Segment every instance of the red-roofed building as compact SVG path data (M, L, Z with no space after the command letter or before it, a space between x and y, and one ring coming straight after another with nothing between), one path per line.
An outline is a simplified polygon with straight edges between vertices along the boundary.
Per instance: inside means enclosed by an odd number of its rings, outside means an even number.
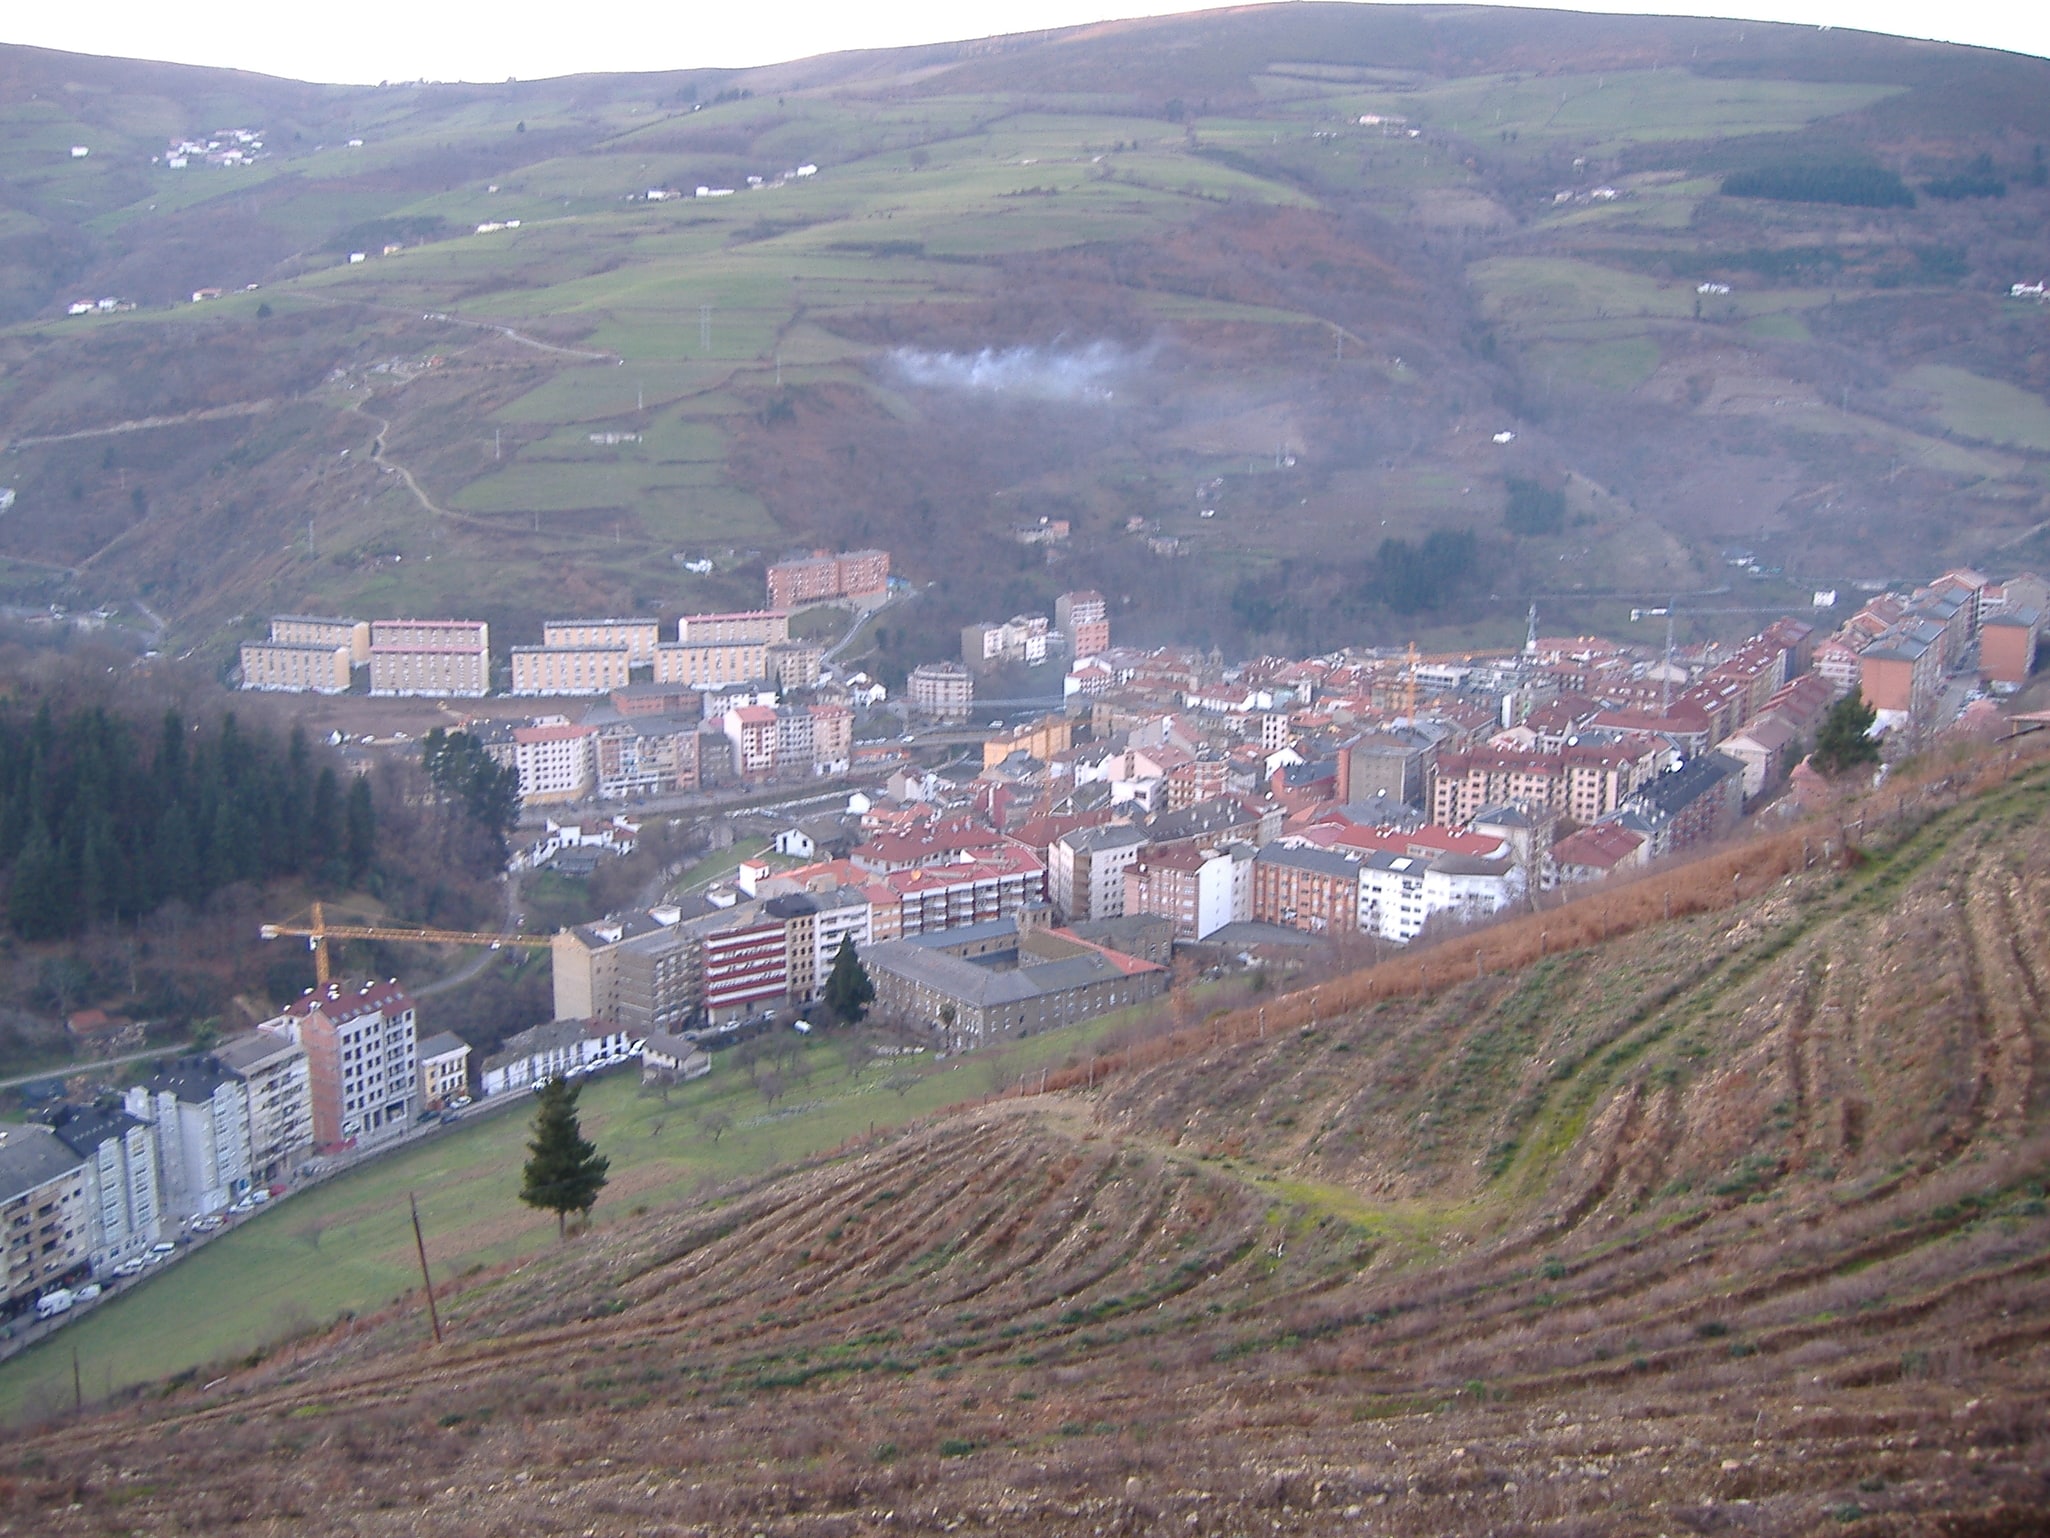
M412 1123L418 1104L416 1009L412 1000L395 982L363 984L353 989L339 982L304 995L259 1028L290 1039L306 1053L314 1142L320 1147L366 1146L398 1137Z
M1613 821L1600 823L1575 833L1554 845L1553 857L1561 882L1578 882L1604 879L1614 871L1641 865L1648 856L1650 845L1646 835Z

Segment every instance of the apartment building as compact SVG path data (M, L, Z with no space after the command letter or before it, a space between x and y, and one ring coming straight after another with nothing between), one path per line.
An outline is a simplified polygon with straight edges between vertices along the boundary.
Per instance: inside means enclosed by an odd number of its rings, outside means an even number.
M724 716L724 732L731 746L733 772L742 779L766 778L777 768L779 735L779 712L775 707L755 705L729 709Z
M248 1190L252 1178L248 1101L243 1081L209 1056L180 1059L125 1092L125 1107L131 1116L154 1124L164 1209L168 1215L179 1218L219 1210Z
M85 1161L45 1126L25 1124L0 1127L0 1306L19 1307L76 1274L81 1276L91 1260L92 1198Z
M809 689L818 685L823 673L825 649L818 644L800 641L785 641L768 645L765 649L765 677L781 691L788 692Z
M707 690L756 681L766 677L766 644L757 640L707 643L661 643L655 649L653 674L656 684L679 684Z
M969 934L940 934L878 943L863 955L864 965L876 987L876 1007L892 1016L925 1025L950 1050L970 1048L1003 1038L1024 1036L1158 997L1167 990L1170 975L1160 965L1093 944L1070 932L1014 923L979 925Z
M1359 929L1361 906L1361 861L1332 851L1271 844L1260 849L1252 867L1251 919L1319 934L1346 934Z
M552 649L626 650L631 665L644 666L652 663L654 650L660 639L660 624L655 618L600 618L545 621L543 625L543 647Z
M365 983L354 989L332 982L323 992L307 992L280 1016L258 1027L293 1041L305 1051L308 1063L314 1141L319 1146L370 1146L400 1136L418 1109L416 1007L397 983Z
M595 791L601 798L616 799L693 791L699 788L699 739L702 722L696 715L623 715L621 719L593 726Z
M66 1106L60 1108L51 1126L59 1141L85 1164L89 1259L94 1272L102 1273L147 1251L162 1235L157 1146L153 1126L124 1110L109 1106Z
M532 805L576 801L590 793L596 774L596 727L561 722L516 727L512 732L512 762L518 774L522 802Z
M757 611L741 611L684 615L678 620L677 639L679 644L704 645L747 643L774 646L789 642L790 613L780 607Z
M908 700L913 711L941 721L964 721L971 711L973 699L973 677L964 666L951 662L922 663L912 669L907 680Z
M877 606L887 597L890 559L886 551L871 549L836 553L818 551L813 556L773 564L767 571L767 601L771 610L790 610L805 604L846 597L864 608Z
M247 1107L251 1178L266 1183L284 1178L301 1160L313 1143L312 1100L309 1063L304 1049L288 1038L264 1031L254 1031L221 1043L211 1055L219 1066L242 1081Z
M348 648L352 665L364 665L369 661L371 640L369 623L348 618L307 616L274 616L269 622L269 640L278 643Z
M1047 877L1049 897L1066 923L1121 916L1125 911L1125 872L1136 862L1147 841L1145 831L1130 822L1074 830L1054 840L1048 851Z
M1066 636L1072 655L1078 658L1093 656L1108 649L1111 641L1107 602L1101 593L1091 590L1061 594L1055 601L1054 628Z
M1124 915L1153 914L1170 920L1174 939L1190 941L1204 939L1224 925L1252 917L1252 889L1256 852L1250 844L1237 843L1220 847L1183 844L1145 852L1125 871Z
M536 647L525 646L511 648L511 692L516 695L605 695L630 685L631 652L624 646L546 646Z
M485 622L458 620L392 620L371 622L370 693L376 696L480 697L490 692L489 632Z
M274 640L244 642L240 648L241 689L271 692L305 692L329 694L347 692L352 682L352 655L348 643L288 642Z

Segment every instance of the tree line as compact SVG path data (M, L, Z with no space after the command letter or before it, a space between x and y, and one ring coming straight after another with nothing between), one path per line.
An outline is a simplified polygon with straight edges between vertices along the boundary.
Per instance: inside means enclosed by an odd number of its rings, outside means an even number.
M174 899L193 905L232 883L299 874L333 886L364 879L377 852L377 816L369 784L357 778L344 785L332 763L321 763L297 728L286 740L244 728L231 712L208 727L190 725L176 710L167 711L151 732L100 706L61 710L46 699L33 714L0 710L0 878L5 881L7 923L26 940L51 940L77 935L94 922L137 918Z
M1725 177L1720 189L1724 195L1783 201L1869 207L1912 207L1916 198L1897 173L1877 166L1818 163L1794 163L1734 172Z

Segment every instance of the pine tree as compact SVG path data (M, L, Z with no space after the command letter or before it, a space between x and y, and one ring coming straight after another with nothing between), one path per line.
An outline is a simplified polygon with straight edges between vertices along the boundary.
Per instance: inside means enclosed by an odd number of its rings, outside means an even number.
M566 1216L572 1211L587 1215L607 1181L609 1162L581 1132L576 1112L579 1088L560 1077L543 1085L536 1095L537 1107L520 1197L528 1205L557 1213L559 1236L566 1232Z
M1811 761L1818 772L1829 778L1836 778L1860 766L1877 762L1881 756L1879 745L1867 735L1876 717L1875 709L1866 702L1860 692L1853 692L1837 702L1826 716L1818 734Z
M368 873L376 848L376 814L370 785L367 780L359 777L352 782L346 801L346 826L347 862L350 880L360 882Z
M822 994L823 1001L836 1018L846 1024L857 1024L865 1015L875 996L874 985L859 960L852 936L844 936Z

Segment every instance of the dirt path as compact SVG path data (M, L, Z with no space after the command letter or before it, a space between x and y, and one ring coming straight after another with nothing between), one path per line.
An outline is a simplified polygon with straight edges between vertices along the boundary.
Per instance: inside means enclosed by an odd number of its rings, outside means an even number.
M6 447L10 450L89 439L204 421L221 420L254 415L274 409L278 402L267 399L199 409L185 413L136 419L60 434L30 436L12 440Z

